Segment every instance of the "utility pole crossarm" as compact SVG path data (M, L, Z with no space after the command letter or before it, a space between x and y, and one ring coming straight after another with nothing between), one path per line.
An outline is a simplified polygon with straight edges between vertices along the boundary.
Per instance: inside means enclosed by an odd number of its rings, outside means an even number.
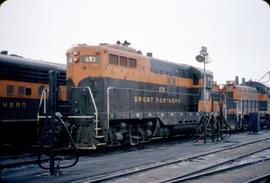
M270 80L270 71L266 72L258 81L258 82L265 83L269 82ZM260 82L267 76L268 74L268 80L264 82Z

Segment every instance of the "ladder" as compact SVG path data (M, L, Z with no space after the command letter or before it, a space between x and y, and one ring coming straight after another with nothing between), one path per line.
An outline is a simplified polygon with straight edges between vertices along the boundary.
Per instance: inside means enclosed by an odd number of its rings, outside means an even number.
M98 119L98 112L95 100L93 96L93 95L92 91L90 87L88 87L84 88L88 91L92 101L95 112L93 118L94 116L95 126L95 138L99 140L99 141L103 141L103 142L98 143L97 146L103 146L107 144L104 141L104 136L105 135L101 134L102 132L102 128L100 127L100 123Z

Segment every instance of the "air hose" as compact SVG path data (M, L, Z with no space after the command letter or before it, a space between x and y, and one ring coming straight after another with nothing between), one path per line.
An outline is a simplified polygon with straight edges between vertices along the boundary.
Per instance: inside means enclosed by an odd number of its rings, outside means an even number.
M55 115L58 120L56 121L60 121L61 124L65 130L68 135L68 137L71 143L71 146L74 148L75 152L75 160L70 164L65 166L61 166L59 165L61 160L60 158L56 158L59 162L57 166L55 168L59 170L60 169L70 168L70 167L74 166L78 163L79 159L79 153L76 147L73 139L72 136L69 131L65 125L63 120L62 117L61 113L57 112L56 111ZM42 160L41 159L42 153L39 153L38 156L38 164L40 168L45 169L50 169L50 167L43 166L42 162L44 161ZM43 147L43 138L42 138L40 146L40 149L44 148ZM44 136L43 134L42 137Z

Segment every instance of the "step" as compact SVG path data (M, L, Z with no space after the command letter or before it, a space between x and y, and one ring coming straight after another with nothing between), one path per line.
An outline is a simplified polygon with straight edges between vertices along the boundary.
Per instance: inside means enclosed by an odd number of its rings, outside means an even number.
M81 150L95 150L97 148L95 147L97 146L93 145L89 147L81 146L76 147Z
M104 138L104 136L95 136L95 138Z
M61 104L56 107L60 108L71 108L71 105L69 104Z
M95 128L95 130L102 130L102 128Z
M74 119L79 119L83 118L84 120L84 118L91 119L95 118L95 116L67 116L67 118Z
M99 146L104 146L108 144L106 143L99 143L95 145Z
M130 137L136 140L140 140L142 138L138 136L132 136Z

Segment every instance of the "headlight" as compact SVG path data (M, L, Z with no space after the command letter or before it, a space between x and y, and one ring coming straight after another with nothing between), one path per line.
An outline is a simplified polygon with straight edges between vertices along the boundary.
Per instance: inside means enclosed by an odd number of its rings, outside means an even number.
M72 59L73 62L78 62L79 60L79 58L75 56L73 56Z
M79 55L78 54L78 52L74 51L73 54L75 56Z

